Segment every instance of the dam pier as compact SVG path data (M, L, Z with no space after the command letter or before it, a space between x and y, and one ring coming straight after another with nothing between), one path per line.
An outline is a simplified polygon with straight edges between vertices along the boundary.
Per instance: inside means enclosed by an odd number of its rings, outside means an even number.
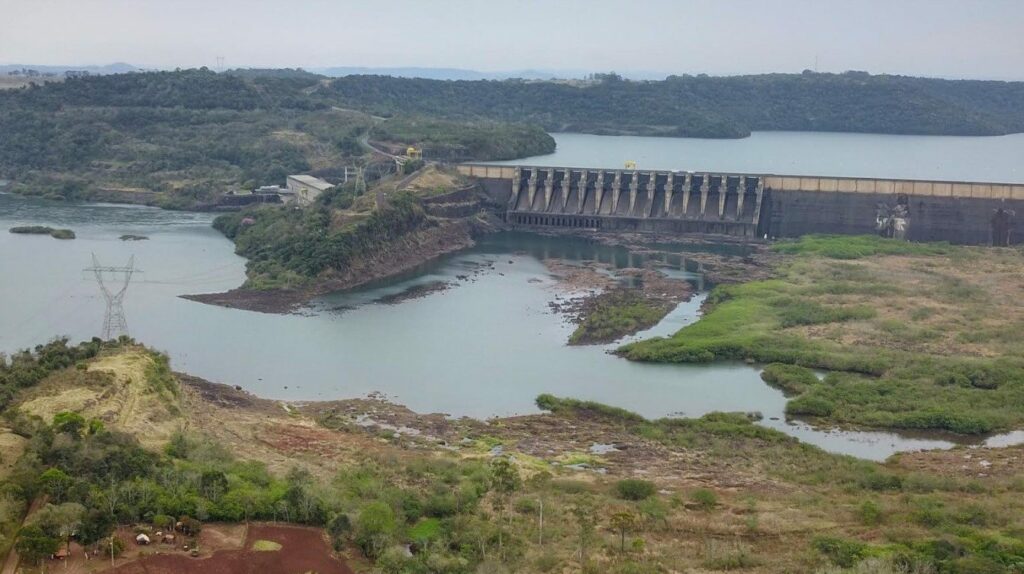
M504 219L512 226L578 228L604 231L727 236L752 240L791 237L815 233L874 234L917 241L945 241L958 244L1010 245L1024 241L1024 221L1015 219L1016 210L1024 210L1024 184L941 181L646 170L461 164L458 172L476 179L493 204L504 206Z

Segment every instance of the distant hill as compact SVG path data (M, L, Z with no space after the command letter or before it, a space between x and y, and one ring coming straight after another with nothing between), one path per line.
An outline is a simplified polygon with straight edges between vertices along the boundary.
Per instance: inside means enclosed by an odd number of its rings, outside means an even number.
M102 65L76 66L68 65L43 65L21 64L12 64L0 65L0 74L7 74L27 69L36 71L43 74L51 74L62 75L68 71L85 71L95 75L104 75L124 73L138 71L141 69L126 63L112 63L114 64Z
M594 70L572 69L527 69L486 72L456 68L410 67L322 67L309 70L329 77L341 77L353 75L377 75L404 78L413 78L443 80L464 80L468 81L518 79L543 81L565 79L583 79L593 74ZM624 74L628 79L641 80L664 79L668 74L653 72L638 71Z
M1024 131L1024 82L931 79L850 72L838 74L801 73L718 77L708 76L672 76L662 81L629 81L611 73L591 82L449 81L372 76L346 76L331 81L329 98L378 115L414 113L453 118L484 118L538 123L550 131L571 131L604 134L633 134L692 137L744 137L757 130L821 131L948 135L997 135Z
M367 153L366 138L391 144L399 150L414 145L429 159L454 161L510 159L553 152L555 141L538 126L490 121L400 117L385 122L356 111L338 109L340 102L323 84L327 78L300 70L240 70L219 74L205 69L101 75L95 74L0 91L0 180L10 180L7 190L68 198L145 202L174 207L193 207L213 204L224 192L283 182L287 174L310 173L336 182L345 167L360 162Z

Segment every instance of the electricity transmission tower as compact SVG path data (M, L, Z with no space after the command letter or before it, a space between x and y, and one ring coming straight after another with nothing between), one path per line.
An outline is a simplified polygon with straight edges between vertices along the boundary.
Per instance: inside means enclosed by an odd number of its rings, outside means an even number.
M84 271L92 271L106 301L106 309L102 337L105 341L129 334L123 306L124 297L132 276L137 271L134 267L134 255L130 258L126 266L101 266L96 256L92 254L93 266L85 269Z

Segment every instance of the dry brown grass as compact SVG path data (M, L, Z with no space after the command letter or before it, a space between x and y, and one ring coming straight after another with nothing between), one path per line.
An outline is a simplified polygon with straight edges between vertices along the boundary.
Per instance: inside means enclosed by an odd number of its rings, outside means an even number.
M808 290L819 286L822 292L805 294L806 298L828 305L866 305L878 312L874 318L840 323L795 327L787 330L811 339L824 339L850 346L884 347L922 353L990 357L1024 352L1024 259L1018 249L960 248L951 255L923 257L917 256L884 256L841 262L820 258L798 262ZM828 285L860 286L865 292L829 292Z
M90 362L86 370L68 370L56 373L22 395L19 406L22 411L49 421L59 412L68 411L78 412L86 418L95 418L103 421L108 427L135 435L146 448L160 449L184 422L179 406L165 395L153 389L147 378L147 369L156 364L149 352L141 348L133 348L121 352L104 355Z
M25 451L28 440L20 436L15 434L8 428L0 427L0 481L8 476L17 461Z

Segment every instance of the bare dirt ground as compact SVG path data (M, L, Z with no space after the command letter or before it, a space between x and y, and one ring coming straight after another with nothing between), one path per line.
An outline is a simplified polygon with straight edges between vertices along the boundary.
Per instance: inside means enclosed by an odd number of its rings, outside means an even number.
M925 472L942 476L968 479L992 477L1015 477L1024 476L1024 445L1004 448L957 448L949 450L908 453L902 454L895 459L895 465L911 470Z
M655 441L644 439L605 419L581 417L569 418L548 414L529 415L481 421L467 418L451 419L439 414L423 415L379 398L299 404L300 411L345 436L364 434L379 437L377 448L382 448L381 443L412 451L445 450L463 457L489 458L498 454L513 454L526 475L549 467L565 469L583 479L591 479L599 476L640 477L681 488L713 482L725 488L756 485L772 487L775 483L762 474L735 467L697 449L670 449Z
M453 171L443 171L436 166L430 165L418 171L413 177L406 180L403 189L407 189L418 193L425 196L431 195L440 191L452 191L456 188L466 184L464 177Z
M320 477L330 476L341 466L357 459L362 451L381 447L378 441L364 433L353 436L341 436L336 432L325 428L285 403L263 399L229 386L212 383L189 375L178 374L183 393L183 410L189 414L186 429L206 434L224 446L240 458L263 461L273 473L283 474L297 465Z
M139 555L126 557L128 563L101 571L122 574L176 574L184 572L206 574L259 574L282 573L352 574L351 568L333 554L321 529L261 523L251 523L246 530L243 525L244 538L240 538L232 532L222 532L217 528L211 529L215 535L226 537L222 542L204 532L200 545L201 553L199 557L193 557L182 551L174 549L159 549L154 546L140 547L147 550L156 549L153 554L143 555L144 550L138 550ZM256 541L268 541L281 545L279 550L254 550Z

